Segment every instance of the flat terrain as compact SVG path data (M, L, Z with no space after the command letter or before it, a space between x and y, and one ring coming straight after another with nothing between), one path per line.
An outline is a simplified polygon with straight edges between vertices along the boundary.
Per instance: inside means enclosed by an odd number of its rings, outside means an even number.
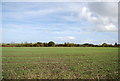
M78 78L83 79L101 79L105 78L106 79L111 78L113 79L117 77L118 73L118 48L106 47L3 47L2 49L3 51L2 56L3 62L2 60L3 73L3 77L6 79L74 79Z

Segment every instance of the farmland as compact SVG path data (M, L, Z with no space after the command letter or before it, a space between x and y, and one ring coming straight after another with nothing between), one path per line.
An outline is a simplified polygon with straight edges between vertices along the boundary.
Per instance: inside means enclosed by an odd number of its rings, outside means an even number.
M118 77L118 48L112 47L3 47L2 50L2 62L3 74L3 78L8 79L77 79L75 78L84 79L113 79Z

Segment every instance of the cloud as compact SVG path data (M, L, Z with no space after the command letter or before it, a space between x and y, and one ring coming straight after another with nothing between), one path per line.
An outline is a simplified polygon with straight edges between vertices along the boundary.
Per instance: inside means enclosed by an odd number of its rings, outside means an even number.
M28 2L26 6L24 3L17 3L16 5L14 4L9 5L7 4L3 4L3 9L8 12L3 12L3 22L6 18L7 21L13 21L24 22L33 23L37 22L44 23L48 22L49 23L57 23L61 24L69 22L75 22L76 24L76 26L78 22L80 26L83 23L84 19L89 22L92 26L93 27L87 27L83 26L84 28L85 29L90 31L105 32L117 32L117 11L118 13L116 3L98 2L92 2L90 3L85 4L79 3L68 3L64 4L56 3L58 4L51 3L52 4L54 4L51 6L50 3L43 3L37 4L39 3L29 3ZM21 5L21 4L23 5L21 9L20 7ZM113 13L111 10L111 9L115 11ZM30 8L27 5L31 5ZM19 11L18 8L20 8ZM73 27L75 27L74 25ZM33 6L34 5L36 6ZM45 6L46 5L48 6Z
M119 41L115 39L104 39L106 38L102 39L96 40L91 39L87 39L83 41L83 43L87 43L98 44L108 43L109 44L114 44L114 43Z
M111 24L103 26L104 25L98 26L100 27L96 29L97 31L102 32L107 32L105 31L110 32L114 32L118 31L117 27L113 24L111 22Z
M71 36L70 36L66 37L71 40L74 40L76 38Z
M116 32L117 30L117 22L116 17L118 16L115 16L117 11L115 10L114 12L110 11L110 8L106 13L106 9L110 7L112 9L115 9L111 2L110 6L108 3L96 5L97 3L91 2L93 3L51 3L47 2L49 3L7 3L3 3L3 29L5 34L4 35L6 38L6 40L13 41L19 37L19 39L30 40L36 39L37 41L45 39L44 40L46 41L54 39L55 40L64 42L64 41L76 42L77 40L78 44L80 41L84 42L84 40L90 41L91 39L89 40L85 38L90 38L90 37L95 40L99 40L96 38L99 37L102 39L105 37L102 33L106 32L108 33L104 33L110 37L108 38L114 38L113 36L117 34L115 33L114 34L112 32ZM94 9L93 5L95 5L97 6L98 9ZM98 35L101 34L101 37ZM95 38L94 35L97 35ZM106 8L104 11L104 7ZM100 12L101 10L102 12L102 13ZM112 33L112 34L113 35L109 34Z
M116 2L95 2L91 3L88 3L88 6L90 10L91 11L95 13L105 17L110 17L115 18L119 15L117 15L118 11L118 3ZM114 11L115 12L112 11L113 9Z
M76 21L80 21L81 19L84 20L84 18L86 22L88 21L91 25L93 27L89 27L89 30L87 26L85 29L86 30L100 32L116 32L118 31L117 27L118 29L118 18L117 20L118 14L118 10L117 10L118 8L117 3L113 3L107 2L109 3L105 2L90 2L92 3L87 3L87 5L82 5L80 9L82 10L77 12L77 10L75 11L74 12L78 14L78 18L77 16ZM115 11L113 13L111 10L111 9ZM70 18L73 20L76 20L72 18L74 17Z
M67 36L63 37L56 37L55 40L64 41L69 41L77 39L76 38L72 36Z
M105 3L101 2L98 3L94 2L92 3L88 3L88 9L85 10L83 7L83 11L81 12L83 12L87 15L85 15L87 20L93 23L96 27L96 29L95 30L99 32L101 31L102 32L117 32L118 31L117 27L118 29L117 25L118 21L117 16L118 18L118 8L117 3L109 3L111 2L106 3L104 2ZM114 11L115 12L112 11L113 9Z
M85 18L87 20L92 23L94 23L98 21L98 18L96 16L92 16L93 14L89 9L88 7L84 7L83 6L82 11L79 15L81 18Z

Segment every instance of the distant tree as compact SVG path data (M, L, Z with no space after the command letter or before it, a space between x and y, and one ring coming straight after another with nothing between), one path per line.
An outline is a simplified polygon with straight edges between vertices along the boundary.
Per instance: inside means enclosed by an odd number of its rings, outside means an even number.
M67 44L66 42L66 46L69 47L70 45L69 41Z
M43 44L42 42L30 43L25 42L23 43L1 43L0 46L5 47L49 47L47 46L51 47L55 46L53 47L120 47L120 46L119 42L117 45L116 41L114 45L110 44L104 43L100 45L91 44L87 43L82 44L78 44L66 42L62 44L56 44L52 41L51 41L47 43L44 42Z
M37 43L35 43L34 42L33 47L37 47Z
M65 48L67 45L66 41L64 44Z
M48 44L49 47L51 47L55 46L55 43L52 41L51 40Z
M69 47L74 47L74 43L69 43Z
M28 46L29 47L33 47L33 44L32 43L28 43L27 47Z
M19 44L14 45L17 47L21 47L21 45Z
M120 44L118 42L118 47L120 47Z
M89 43L86 43L82 45L85 47L89 47Z
M115 42L114 46L117 47L118 44Z
M107 43L103 43L102 46L103 47L107 47L109 45Z
M111 44L107 45L107 47L114 47L112 46L114 45Z
M42 47L42 45L43 47L42 42L37 42L36 45L37 43L37 47Z
M42 42L37 42L37 44L42 44Z
M43 43L44 48L45 47L48 47L48 43Z
M80 44L76 44L76 47L80 47Z

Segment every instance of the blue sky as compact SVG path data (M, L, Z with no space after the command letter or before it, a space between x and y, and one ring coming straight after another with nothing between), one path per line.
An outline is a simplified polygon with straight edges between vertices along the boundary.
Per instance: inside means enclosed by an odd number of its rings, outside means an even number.
M117 34L118 29L117 22L118 24L117 17L117 12L118 14L117 7L117 3L103 2L105 3L89 2L90 3L84 2L75 2L77 3L69 2L4 2L2 5L2 14L3 19L2 20L3 24L2 28L3 32L3 41L1 42L11 43L9 42L14 42L19 43L27 41L28 42L39 42L37 41L44 42L53 41L56 43L72 42L73 43L89 43L100 44L105 42L107 43L111 43L113 44L118 41L118 32ZM111 9L115 11L111 11L111 10Z

